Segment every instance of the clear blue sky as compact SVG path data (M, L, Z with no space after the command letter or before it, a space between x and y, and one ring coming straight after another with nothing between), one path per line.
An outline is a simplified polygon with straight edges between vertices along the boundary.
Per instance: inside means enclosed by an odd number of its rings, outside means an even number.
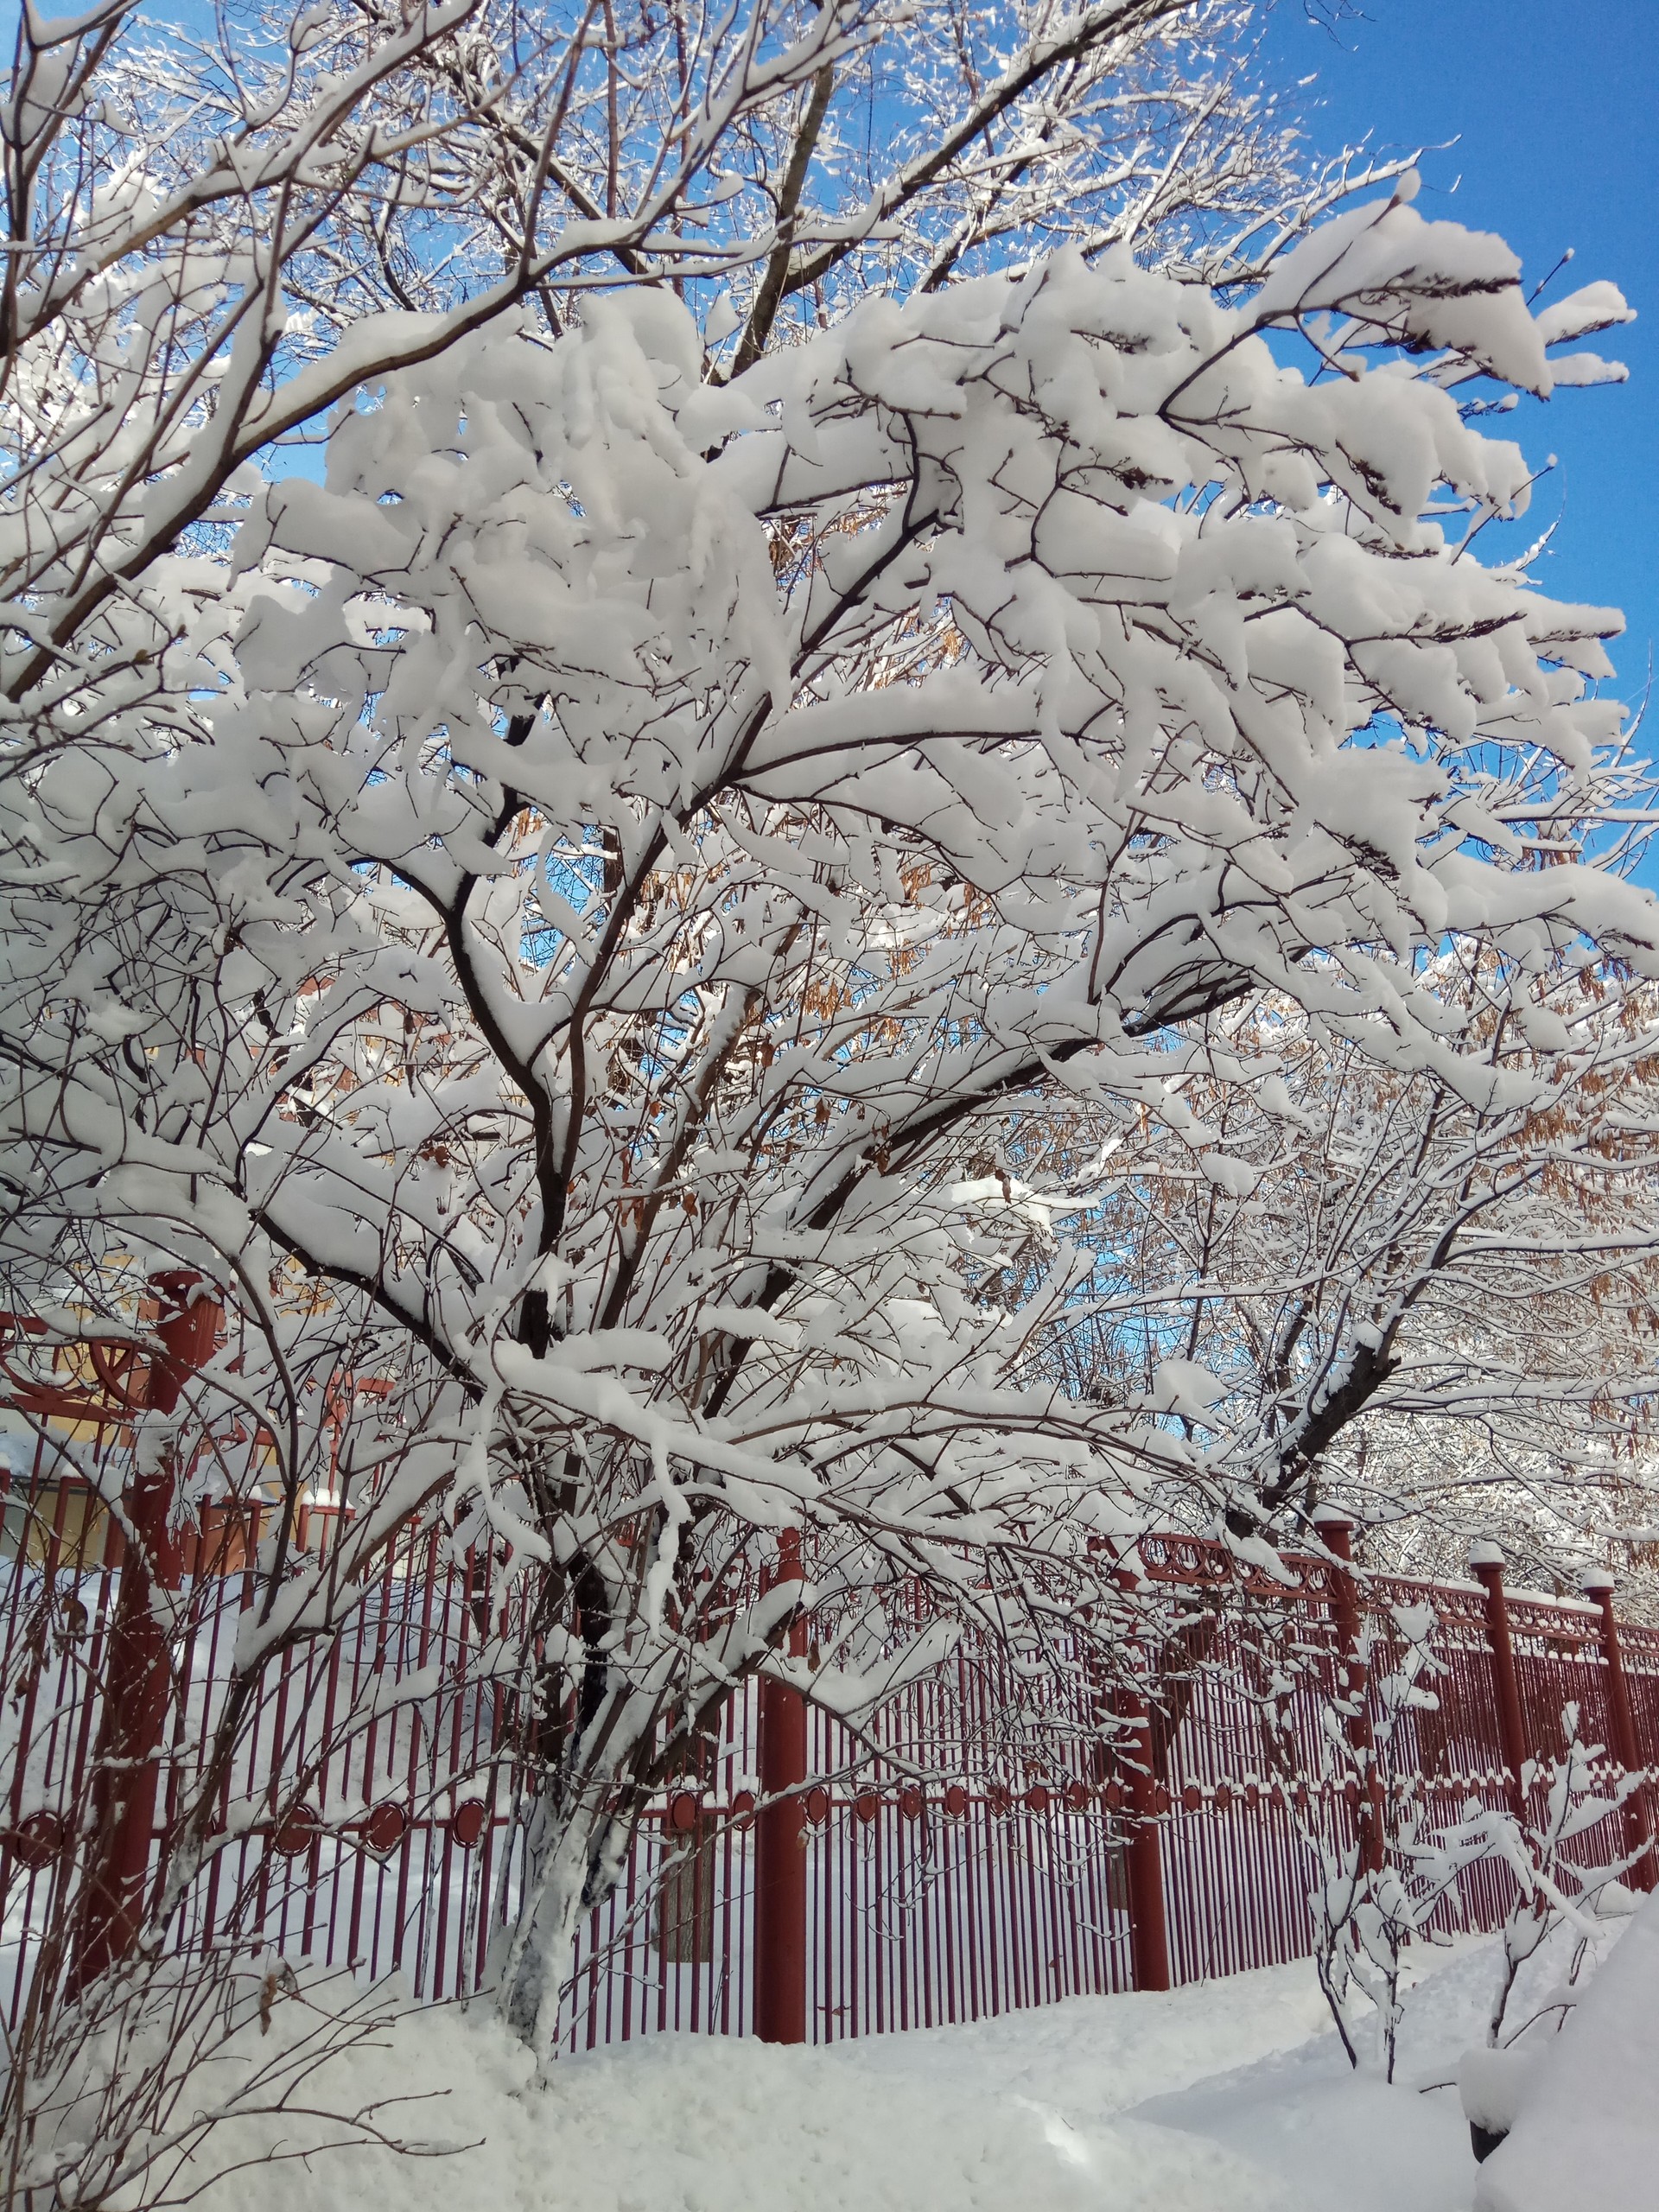
M1529 283L1542 276L1568 245L1576 257L1547 297L1602 276L1618 283L1641 320L1586 342L1630 365L1628 385L1567 392L1546 405L1524 401L1505 425L1537 466L1553 451L1561 466L1535 488L1525 541L1560 514L1560 526L1535 574L1552 596L1623 607L1628 634L1612 646L1620 695L1637 705L1647 688L1650 655L1659 663L1659 0L1363 0L1365 14L1325 29L1310 22L1300 0L1281 0L1268 31L1270 66L1318 78L1303 93L1313 143L1327 151L1366 135L1386 149L1458 141L1424 157L1419 211L1501 233L1522 257ZM1659 758L1659 685L1644 748Z

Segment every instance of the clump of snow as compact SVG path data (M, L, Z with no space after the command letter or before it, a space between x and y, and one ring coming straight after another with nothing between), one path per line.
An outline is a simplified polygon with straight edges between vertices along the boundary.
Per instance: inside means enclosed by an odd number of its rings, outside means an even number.
M1249 1198L1255 1188L1259 1177L1259 1170L1251 1162L1215 1152L1202 1154L1198 1164L1206 1179L1216 1187L1228 1195L1241 1199Z
M1154 1413L1173 1413L1202 1424L1225 1395L1225 1387L1211 1370L1195 1361L1173 1357L1159 1363L1148 1405Z
M1515 2046L1493 2048L1477 2047L1465 2053L1459 2062L1458 2083L1462 2107L1470 2122L1497 2136L1506 2135L1513 2127L1535 2081L1541 2060L1547 2055L1547 2045L1535 2041Z

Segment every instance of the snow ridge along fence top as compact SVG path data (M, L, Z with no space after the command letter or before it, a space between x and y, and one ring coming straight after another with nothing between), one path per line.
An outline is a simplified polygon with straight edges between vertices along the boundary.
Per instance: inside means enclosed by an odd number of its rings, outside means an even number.
M563 2005L566 2049L679 2029L812 2041L970 2019L1076 1994L1178 1983L1295 1958L1312 1948L1307 1811L1320 1790L1339 1829L1367 1815L1351 1787L1320 1779L1315 1697L1293 1699L1288 1738L1264 1731L1250 1609L1328 1671L1367 1624L1382 1650L1396 1607L1433 1609L1439 1705L1412 1713L1404 1752L1374 1787L1446 1804L1515 1802L1527 1761L1560 1750L1562 1707L1578 1705L1583 1737L1649 1784L1584 1850L1605 1860L1644 1840L1659 1761L1659 1632L1616 1622L1607 1577L1580 1603L1506 1592L1496 1563L1470 1583L1433 1586L1343 1570L1346 1529L1332 1525L1329 1558L1291 1560L1289 1585L1245 1571L1222 1547L1177 1534L1142 1540L1137 1571L1177 1599L1180 1628L1159 1655L1160 1689L1109 1746L1092 1720L1082 1669L1075 1725L1021 1751L1001 1654L969 1644L883 1709L874 1764L834 1718L773 1682L734 1699L701 1769L647 1806L619 1887L582 1927ZM232 1941L376 1975L397 1968L424 1999L466 1993L486 1979L493 1936L516 1906L519 1721L486 1656L498 1631L480 1561L451 1557L441 1530L407 1530L381 1553L348 1631L318 1651L297 1646L272 1669L219 1802L218 1844L169 1929L180 1947ZM0 2002L15 2030L97 1790L98 1744L128 1554L103 1497L130 1493L122 1430L100 1427L82 1451L99 1485L67 1475L45 1442L0 1478L0 1719L10 1793L0 1812ZM140 1892L162 1866L254 1588L250 1558L275 1532L276 1508L202 1505L177 1535L170 1679ZM1490 1862L1475 1867L1443 1914L1447 1926L1494 1928L1510 1903L1510 1876ZM340 1516L323 1504L299 1509L288 1541L326 1559Z

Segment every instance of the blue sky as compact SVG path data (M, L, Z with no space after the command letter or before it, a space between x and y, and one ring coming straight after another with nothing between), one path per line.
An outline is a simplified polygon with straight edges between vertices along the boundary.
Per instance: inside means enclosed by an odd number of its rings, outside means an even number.
M1561 465L1536 487L1524 539L1560 515L1555 537L1535 573L1552 596L1623 607L1629 630L1612 647L1621 696L1638 704L1648 684L1649 658L1659 656L1659 0L1363 0L1366 13L1326 29L1310 21L1299 0L1281 0L1268 35L1270 68L1318 79L1302 93L1313 145L1326 151L1365 136L1391 149L1458 141L1424 157L1419 211L1501 233L1522 257L1529 283L1541 277L1568 245L1576 257L1548 297L1601 276L1618 283L1641 320L1588 343L1630 365L1626 385L1567 392L1548 404L1524 402L1505 425L1537 466L1553 451Z

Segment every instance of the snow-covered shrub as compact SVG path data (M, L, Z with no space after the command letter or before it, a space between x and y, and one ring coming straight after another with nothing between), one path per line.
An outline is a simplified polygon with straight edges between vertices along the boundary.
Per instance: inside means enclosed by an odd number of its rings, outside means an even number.
M1557 2024L1570 2005L1586 1955L1633 1906L1622 1878L1652 1847L1586 1865L1566 1848L1614 1816L1643 1785L1642 1776L1622 1772L1606 1788L1596 1770L1605 1756L1604 1746L1584 1742L1578 1705L1569 1702L1561 1711L1564 1755L1525 1764L1519 1781L1525 1815L1497 1816L1493 1822L1494 1847L1515 1876L1516 1897L1505 1920L1500 1970L1486 2038L1492 2048L1514 2041L1541 2016L1554 2015ZM1506 2017L1519 1973L1555 1932L1564 1927L1575 1937L1572 1960L1560 1985L1527 2021L1512 2027Z
M1391 2082L1402 2012L1401 1978L1410 1947L1444 1940L1435 1919L1468 1869L1494 1849L1488 1814L1472 1801L1448 1821L1421 1790L1412 1717L1438 1707L1433 1680L1446 1670L1433 1649L1439 1624L1431 1605L1392 1605L1385 1618L1365 1615L1352 1649L1330 1659L1316 1647L1286 1640L1279 1649L1268 1713L1277 1723L1279 1761L1293 1817L1317 1875L1309 1899L1319 1980L1350 2062L1357 2068L1368 2043L1371 2063ZM1313 1692L1318 1752L1311 1765L1290 1731L1290 1697L1299 1685Z
M43 1268L160 1245L207 1274L275 1340L266 1288L289 1270L327 1288L308 1357L351 1328L429 1394L423 1476L366 1488L378 1526L421 1503L545 1586L518 1694L544 1714L521 1958L550 2018L573 1915L610 1880L641 1800L747 1676L771 1670L852 1716L948 1649L953 1620L991 1626L1040 1675L1057 1620L1121 1650L1099 1535L1232 1503L1231 1470L1204 1448L1205 1371L1171 1359L1147 1393L1090 1403L1038 1379L1033 1347L1086 1274L1049 1193L1008 1171L1004 1132L1049 1085L1173 1117L1203 1012L1268 988L1393 1065L1433 1065L1454 1089L1525 1102L1538 1077L1492 1062L1427 949L1452 927L1540 978L1614 944L1632 969L1655 964L1648 896L1583 861L1539 869L1530 856L1624 779L1616 712L1586 693L1606 618L1556 608L1459 550L1427 508L1438 486L1478 514L1524 499L1525 463L1461 420L1446 386L1476 372L1547 389L1553 372L1506 254L1395 201L1338 219L1287 255L1244 305L1129 264L1071 257L855 311L843 323L715 387L690 315L661 291L624 291L550 346L528 322L501 322L340 408L323 486L290 479L257 496L212 586L222 642L197 741L154 753L87 743L16 789L52 887L12 893L11 1014L43 1041L14 1093ZM817 1534L809 1605L835 1625L817 1669L779 1649L795 1593L755 1594L775 1529L805 1520ZM1267 332L1319 330L1345 315L1344 374L1311 384L1276 362ZM918 1572L939 1618L895 1645L882 1591ZM1001 1291L1014 1242L1043 1264L1013 1311ZM279 1612L285 1634L316 1620L303 1569Z
M277 2145L266 2158L302 2154L280 2147L284 2121L339 2145L372 2145L394 2152L426 2146L424 2131L397 2099L355 2100L340 2063L385 2030L408 1998L390 1983L365 1991L345 1969L296 1971L285 1959L260 1949L228 1955L127 1962L90 1990L73 2020L56 2020L42 2049L29 2048L29 2017L10 2046L6 2120L8 2201L22 2205L122 2206L177 2201L181 2176L194 2192L238 2163L222 2132L240 2123L269 2129Z

